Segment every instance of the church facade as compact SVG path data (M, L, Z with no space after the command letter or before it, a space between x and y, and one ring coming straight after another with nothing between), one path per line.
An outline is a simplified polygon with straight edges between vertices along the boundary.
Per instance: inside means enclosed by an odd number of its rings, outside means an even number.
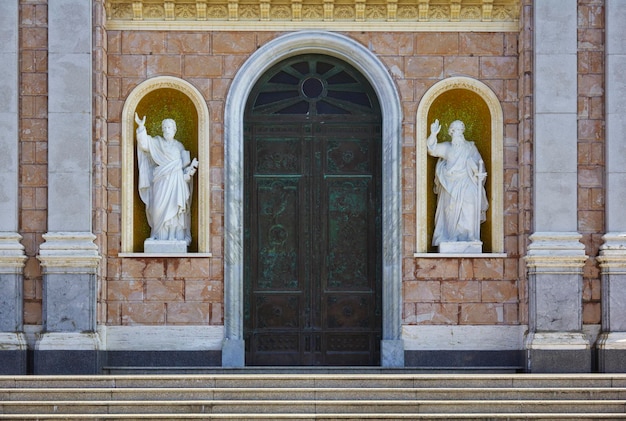
M114 368L185 368L269 366L370 366L435 370L513 370L523 372L626 372L626 232L625 193L626 61L626 6L619 0L223 0L13 0L0 3L2 91L0 148L0 374L52 374L105 373ZM181 250L146 248L151 222L138 192L137 121L145 116L147 133L158 136L165 117L176 121L176 138L199 164L190 186L190 244ZM438 203L435 181L437 159L428 155L427 141L434 120L441 122L440 142L449 141L448 128L454 120L464 121L465 136L481 154L488 208L478 226L481 239L470 246L432 244Z

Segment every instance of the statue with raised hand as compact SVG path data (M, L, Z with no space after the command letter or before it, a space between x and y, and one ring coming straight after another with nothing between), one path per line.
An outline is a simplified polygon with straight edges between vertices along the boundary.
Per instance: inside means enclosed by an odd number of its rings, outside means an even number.
M147 134L145 126L146 116L141 119L135 112L135 121L138 126L136 131L139 174L138 188L141 199L146 206L146 214L151 230L150 238L156 240L185 241L188 246L191 242L190 215L192 192L192 177L196 173L198 165L197 159L190 160L190 154L179 141L174 138L176 131L176 122L172 119L163 119L162 124L163 136L151 136Z
M440 122L436 120L430 125L431 133L427 141L427 149L429 154L439 158L436 167L435 185L434 189L438 197L435 218L435 225L432 244L438 246L444 242L480 242L480 224L486 220L486 212L488 208L488 202L484 186L487 174L480 154L474 143L466 140L464 136L465 126L462 121L456 120L450 124L448 133L452 138L451 142L437 142L437 136L441 129Z

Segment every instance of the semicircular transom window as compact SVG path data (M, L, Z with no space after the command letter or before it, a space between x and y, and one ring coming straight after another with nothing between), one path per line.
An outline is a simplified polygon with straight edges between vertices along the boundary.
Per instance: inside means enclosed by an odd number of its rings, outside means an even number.
M379 115L379 106L373 89L363 75L346 62L330 56L309 54L289 58L272 67L256 84L256 92L252 92L252 115L307 115L311 116L322 115Z

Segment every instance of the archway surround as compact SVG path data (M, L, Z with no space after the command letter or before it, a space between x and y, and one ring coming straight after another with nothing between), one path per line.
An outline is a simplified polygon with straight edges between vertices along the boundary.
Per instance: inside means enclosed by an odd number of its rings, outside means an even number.
M286 58L297 55L313 53L330 55L348 62L363 74L373 86L380 103L383 120L383 158L383 310L383 337L381 345L381 366L404 366L404 349L401 337L401 222L400 147L402 118L399 97L394 83L386 68L378 58L359 43L343 35L321 31L302 31L284 35L275 39L258 49L241 67L234 79L225 105L225 285L224 342L222 350L222 366L235 367L244 366L243 315L243 190L244 159L243 148L243 121L245 105L251 91L260 76L273 65Z

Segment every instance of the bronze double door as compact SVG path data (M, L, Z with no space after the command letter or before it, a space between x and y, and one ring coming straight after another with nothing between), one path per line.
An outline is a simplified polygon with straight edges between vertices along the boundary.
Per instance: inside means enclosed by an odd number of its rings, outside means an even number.
M245 174L244 287L244 333L247 365L379 365L382 316L381 140L380 109L371 86L357 71L343 61L323 55L303 55L285 60L266 73L254 87L246 108L244 135Z

